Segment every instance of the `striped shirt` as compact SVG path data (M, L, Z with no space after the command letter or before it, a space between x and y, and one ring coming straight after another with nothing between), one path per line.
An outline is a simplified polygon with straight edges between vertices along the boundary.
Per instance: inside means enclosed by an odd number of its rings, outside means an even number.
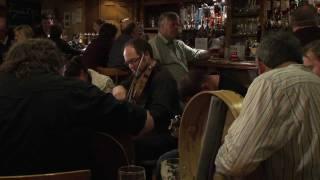
M231 126L219 151L215 161L217 172L230 176L241 176L249 174L253 171L261 164L266 172L266 179L279 180L320 180L320 78L315 75L301 65L296 64L282 68L278 68L263 74L256 78L249 88L248 92L243 102L243 107L239 116Z

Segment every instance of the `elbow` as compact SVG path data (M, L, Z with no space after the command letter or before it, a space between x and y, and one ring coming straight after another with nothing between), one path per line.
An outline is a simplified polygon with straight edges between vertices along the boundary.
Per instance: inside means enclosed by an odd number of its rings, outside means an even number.
M232 161L224 159L216 159L216 163L215 161L216 166L216 170L217 172L227 176L238 177L242 177L252 173L256 168L258 166L254 163L250 163L237 161Z

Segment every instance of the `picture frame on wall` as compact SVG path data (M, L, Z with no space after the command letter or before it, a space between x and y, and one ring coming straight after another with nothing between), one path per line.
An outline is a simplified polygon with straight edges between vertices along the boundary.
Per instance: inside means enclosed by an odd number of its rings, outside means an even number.
M69 12L64 12L64 17L63 22L64 20L64 26L65 28L69 28L71 26L72 20L72 14Z

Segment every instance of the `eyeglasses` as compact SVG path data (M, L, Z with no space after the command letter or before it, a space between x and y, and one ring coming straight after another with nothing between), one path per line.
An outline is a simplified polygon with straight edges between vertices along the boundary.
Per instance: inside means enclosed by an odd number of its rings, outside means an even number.
M131 65L136 63L140 60L142 60L144 56L142 55L143 56L139 56L135 58L130 59L125 62L126 65L130 65L131 63Z

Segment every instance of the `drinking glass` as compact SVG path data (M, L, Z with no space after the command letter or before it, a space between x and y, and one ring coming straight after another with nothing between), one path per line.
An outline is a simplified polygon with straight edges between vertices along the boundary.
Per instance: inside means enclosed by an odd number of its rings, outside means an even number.
M129 166L123 166L119 168L118 173L119 180L146 180L145 170L144 167L132 165L127 165Z
M168 159L161 162L161 176L163 180L178 180L180 179L179 166L179 159L177 158L170 158L172 159Z

